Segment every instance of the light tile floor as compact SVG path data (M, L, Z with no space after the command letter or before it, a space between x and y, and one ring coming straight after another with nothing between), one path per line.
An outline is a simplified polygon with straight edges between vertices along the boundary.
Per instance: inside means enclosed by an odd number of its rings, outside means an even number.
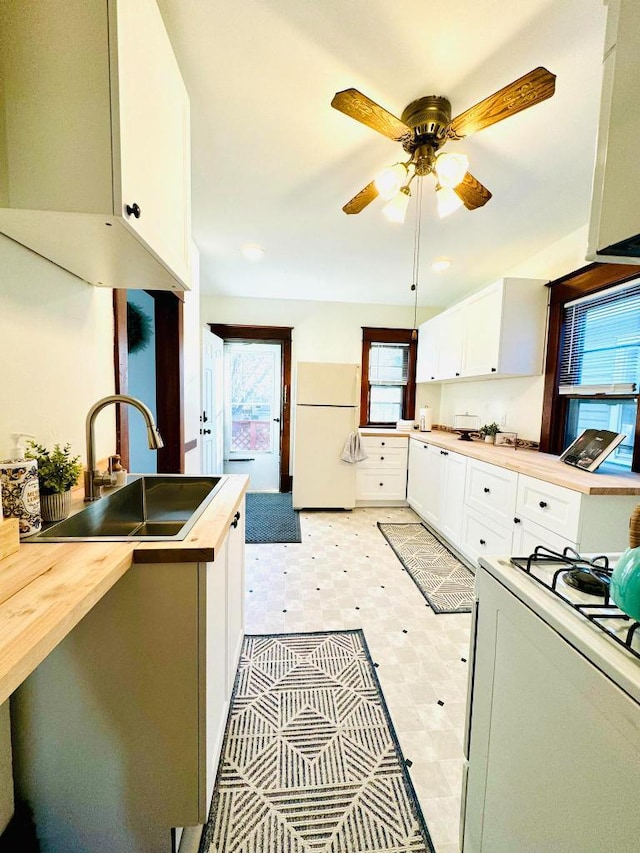
M377 672L405 758L412 761L410 772L437 853L458 853L459 809L462 763L462 748L470 625L470 614L434 614L375 525L378 521L403 522L419 520L412 509L383 507L329 512L301 512L302 544L248 545L246 553L246 633L254 634L362 628L374 662L378 664Z

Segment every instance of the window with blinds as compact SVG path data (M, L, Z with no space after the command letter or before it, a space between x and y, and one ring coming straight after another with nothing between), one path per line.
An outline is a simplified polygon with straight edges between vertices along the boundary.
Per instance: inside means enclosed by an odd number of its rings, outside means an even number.
M636 393L640 379L640 281L620 288L613 288L603 294L569 303L564 308L563 337L560 365L559 393L573 395L630 395Z
M404 389L408 382L409 370L409 344L381 343L371 342L369 353L369 369L368 376L370 388L369 409L369 418L371 422L395 424L402 417L404 396Z
M586 428L605 429L623 433L626 437L609 458L609 463L624 469L631 469L637 414L638 388L640 382L640 280L633 283L608 289L605 293L567 303L564 310L558 393L567 397L565 445L569 444Z

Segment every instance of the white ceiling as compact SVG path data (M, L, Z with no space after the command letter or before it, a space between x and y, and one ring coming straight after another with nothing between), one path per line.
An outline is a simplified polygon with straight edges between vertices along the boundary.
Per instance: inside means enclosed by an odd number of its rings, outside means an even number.
M413 243L412 207L404 227L384 220L379 199L357 216L346 216L340 208L384 166L399 160L402 147L329 107L334 92L354 86L398 116L410 101L427 93L447 96L454 116L540 64L557 75L555 97L447 148L468 153L472 173L494 193L486 206L473 212L461 209L443 221L437 218L432 181L426 178L423 208L419 304L444 306L502 275L505 271L587 222L599 100L605 13L602 0L202 0L158 0L191 98L192 128L193 234L201 253L202 293L257 297L409 304ZM260 263L249 263L239 251L248 242L262 245L267 253ZM449 272L433 274L430 262L441 255L453 259Z

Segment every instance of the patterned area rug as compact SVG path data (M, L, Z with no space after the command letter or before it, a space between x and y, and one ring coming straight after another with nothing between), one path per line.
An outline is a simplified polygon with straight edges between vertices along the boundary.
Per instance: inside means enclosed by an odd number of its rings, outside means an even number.
M292 507L292 493L265 493L255 492L246 494L246 523L245 542L252 544L281 543L301 543L299 512Z
M202 853L435 853L388 712L361 629L348 631L252 636L246 636L239 665L208 824L203 834Z
M378 522L378 527L435 613L467 613L472 611L474 580L474 574L465 566L434 536L420 523L386 523Z

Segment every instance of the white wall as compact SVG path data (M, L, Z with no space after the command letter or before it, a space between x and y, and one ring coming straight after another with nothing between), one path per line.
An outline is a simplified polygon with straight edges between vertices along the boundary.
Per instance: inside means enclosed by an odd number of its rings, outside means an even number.
M73 453L85 458L85 418L90 406L103 396L114 392L112 291L91 286L0 234L0 345L2 353L2 381L0 387L0 458L7 457L10 447L10 433L20 430L33 433L38 441L47 445L70 442ZM96 423L96 456L103 459L115 451L115 420L111 407L99 414Z
M413 324L413 309L408 306L321 302L302 300L250 299L203 296L201 300L201 318L203 323L215 323L284 326L293 327L292 338L292 359L294 367L297 361L310 361L360 364L362 352L362 326L397 328L411 328ZM435 311L428 309L418 309L418 324L433 315Z
M502 379L442 384L438 400L438 392L433 385L419 384L417 391L417 405L424 405L424 401L435 398L437 402L431 405L434 411L434 422L452 426L454 415L467 412L479 415L483 423L494 421L500 423L503 415L506 419L506 425L503 429L516 432L523 438L537 441L540 437L544 383L544 376ZM504 272L505 277L526 277L552 280L585 265L588 226L585 225L513 268Z

